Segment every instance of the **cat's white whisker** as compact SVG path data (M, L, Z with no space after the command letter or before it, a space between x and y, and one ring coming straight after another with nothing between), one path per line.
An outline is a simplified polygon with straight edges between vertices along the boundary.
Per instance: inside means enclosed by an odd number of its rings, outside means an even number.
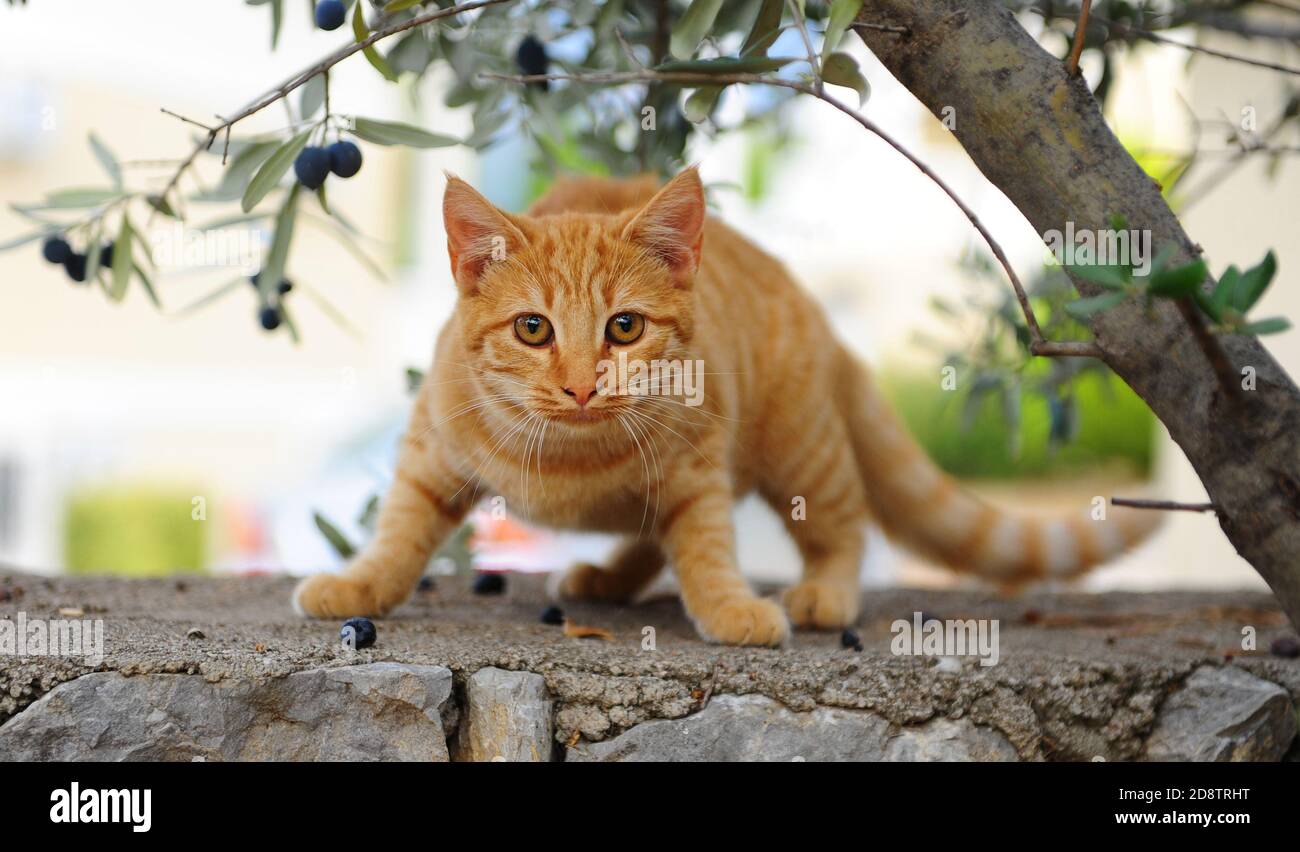
M522 426L517 427L516 423L526 425L534 414L525 408L520 413L513 416L491 434L485 443L489 443L489 447L485 455L476 467L471 477L452 495L453 499L460 494L470 482L475 482L474 502L477 502L479 491L483 483L479 475L487 464L505 444L509 440L514 437ZM493 440L503 432L507 433L498 440Z
M643 425L638 426L646 438L646 443L650 451L655 471L653 482L655 503L655 508L650 527L652 531L657 529L657 525L660 505L660 496L663 473L659 452L655 440L655 436ZM647 504L649 500L649 495L647 491ZM635 412L629 412L635 417Z
M633 432L628 422L624 420L622 416L617 415L618 421L635 444L642 464L643 472L643 481L646 487L646 498L643 502L643 512L638 533L638 537L644 533L646 517L648 512L650 477L649 467L639 439Z
M664 428L682 440L716 471L719 470L712 460L694 443L680 433L659 421L659 425ZM627 411L643 417L648 417L648 413L644 412L638 412L634 407L629 407Z

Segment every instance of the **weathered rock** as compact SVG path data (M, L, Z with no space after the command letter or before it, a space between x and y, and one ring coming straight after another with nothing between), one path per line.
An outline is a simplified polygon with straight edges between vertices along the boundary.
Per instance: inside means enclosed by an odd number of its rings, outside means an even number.
M312 669L270 680L237 679L212 683L197 675L152 674L127 677L114 672L92 673L60 685L0 727L0 760L85 760L100 761L197 760L377 760L448 761L443 711L451 711L452 673L445 667L373 662L365 665Z
M1285 755L1296 735L1295 709L1287 692L1277 685L1232 666L1203 666L1195 671L1180 690L1166 700L1160 710L1156 725L1147 742L1146 757L1151 760L1178 761L1277 761Z
M893 762L1012 762L1020 759L1017 750L1003 734L994 729L977 725L967 719L953 720L937 718L920 725L902 727L889 740L884 751L883 760Z
M467 680L465 692L465 703L454 757L460 761L542 762L551 760L553 749L553 706L543 676L534 673L509 671L490 667L479 670Z
M878 715L862 711L820 707L807 712L793 712L774 700L760 696L717 695L703 711L681 719L644 722L609 740L570 748L565 759L572 761L784 761L975 760L1017 760L1018 752L1001 734L965 720L936 719L921 725L897 728Z

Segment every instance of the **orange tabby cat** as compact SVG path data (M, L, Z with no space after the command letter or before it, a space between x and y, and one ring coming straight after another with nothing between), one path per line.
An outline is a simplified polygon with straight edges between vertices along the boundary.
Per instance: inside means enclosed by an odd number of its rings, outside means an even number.
M957 488L913 442L862 366L835 340L821 309L796 285L784 266L708 215L698 173L690 168L657 191L653 179L561 181L525 215L504 214L457 177L449 177L443 211L459 303L437 341L435 360L419 392L372 543L343 573L311 576L295 592L295 605L306 614L335 617L385 613L407 597L433 552L482 495L503 496L510 511L539 524L621 533L626 540L604 568L578 564L561 581L564 596L628 601L671 563L685 607L704 637L726 643L775 646L797 627L839 628L855 621L865 530L873 516L890 534L935 560L1009 584L1075 575L1143 537L1155 514L1112 509L1108 518L1011 518ZM735 563L732 512L737 499L755 489L781 514L803 557L803 578L778 603L755 595ZM644 377L610 390L597 382L602 370L625 359L627 364L703 361L703 404L694 405L682 383L654 389Z

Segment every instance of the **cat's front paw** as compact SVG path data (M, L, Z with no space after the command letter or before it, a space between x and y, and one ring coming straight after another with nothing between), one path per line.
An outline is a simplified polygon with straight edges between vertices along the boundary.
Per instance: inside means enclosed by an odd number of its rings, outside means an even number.
M858 613L858 596L857 589L826 581L806 580L788 589L784 595L784 602L790 618L796 627L818 629L839 629L849 626L856 620Z
M705 638L724 644L737 645L774 646L782 644L789 635L789 623L781 607L772 601L752 596L732 598L714 606L696 618L697 628Z
M346 575L321 573L307 577L295 589L292 600L294 608L301 615L322 618L333 618L382 615L382 610L376 604L369 584Z

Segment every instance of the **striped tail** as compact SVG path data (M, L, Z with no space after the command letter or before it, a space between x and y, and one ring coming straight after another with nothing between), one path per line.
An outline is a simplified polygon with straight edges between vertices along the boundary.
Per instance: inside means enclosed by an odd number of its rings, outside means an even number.
M1035 580L1073 577L1117 555L1146 538L1161 521L1161 513L1106 505L1104 519L1094 520L1091 500L1082 499L1079 513L1059 518L1008 514L962 489L926 456L872 380L867 369L846 352L842 354L842 403L857 461L874 514L891 538L923 555L955 569L1012 586Z

